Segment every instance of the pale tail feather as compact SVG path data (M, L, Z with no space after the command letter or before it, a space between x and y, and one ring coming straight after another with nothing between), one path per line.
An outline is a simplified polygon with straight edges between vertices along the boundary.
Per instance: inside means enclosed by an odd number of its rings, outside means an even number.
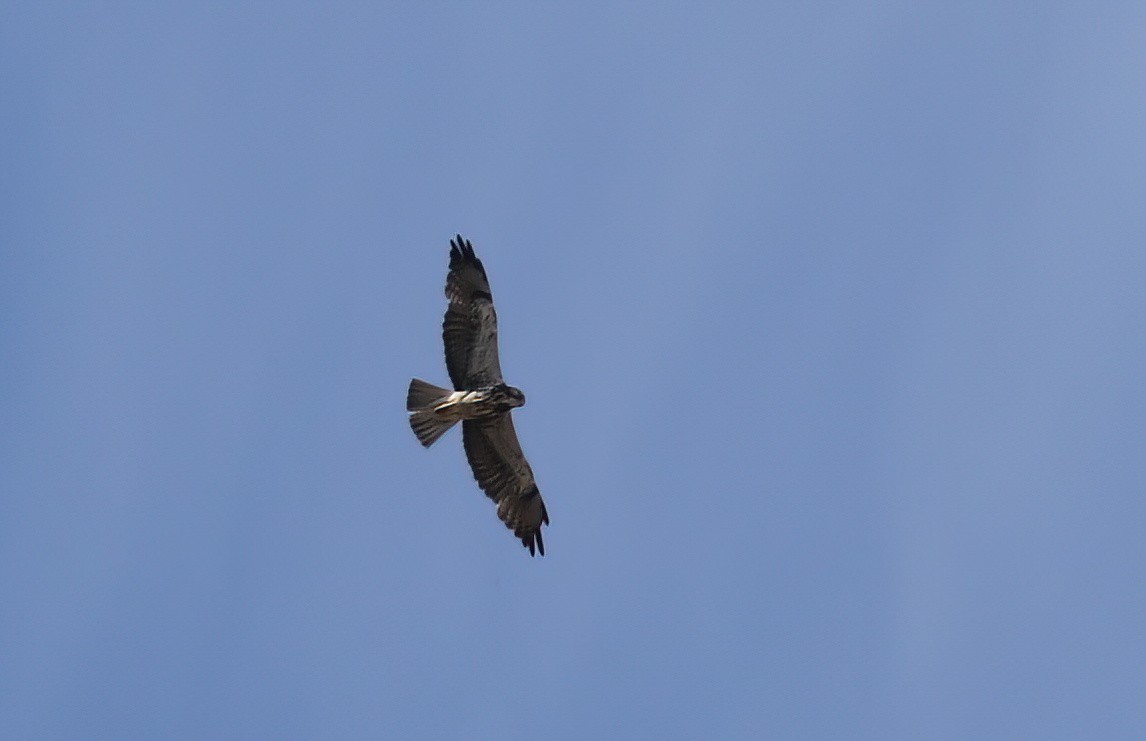
M412 429L423 446L428 447L436 441L455 424L456 420L442 419L431 410L434 405L452 393L447 389L435 386L419 379L412 379L409 387L407 401L407 410L411 412L409 420Z
M457 420L442 419L431 411L421 410L412 413L409 419L411 427L423 446L428 447L434 443L455 424Z
M450 390L433 385L420 379L415 378L410 381L407 399L407 411L415 412L431 405L452 393Z

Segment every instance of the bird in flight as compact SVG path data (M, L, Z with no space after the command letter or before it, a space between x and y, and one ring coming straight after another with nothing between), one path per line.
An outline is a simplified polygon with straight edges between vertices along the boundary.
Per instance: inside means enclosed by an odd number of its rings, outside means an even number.
M497 506L498 516L532 554L544 554L541 526L550 524L547 511L514 429L510 410L525 405L524 393L504 382L498 356L496 316L486 272L469 241L458 235L451 242L449 269L445 289L448 305L443 324L446 363L453 391L413 378L408 388L407 405L410 426L423 446L428 447L461 420L464 449L478 485Z

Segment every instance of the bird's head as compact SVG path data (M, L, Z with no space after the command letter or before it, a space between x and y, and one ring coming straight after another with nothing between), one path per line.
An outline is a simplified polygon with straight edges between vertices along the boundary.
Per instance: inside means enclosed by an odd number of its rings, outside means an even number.
M488 401L498 413L505 413L515 408L523 406L525 402L524 394L518 389L503 383L499 383L488 390Z
M507 410L523 406L525 402L524 394L517 388L504 384L500 384L494 388L494 396L497 400L498 404Z

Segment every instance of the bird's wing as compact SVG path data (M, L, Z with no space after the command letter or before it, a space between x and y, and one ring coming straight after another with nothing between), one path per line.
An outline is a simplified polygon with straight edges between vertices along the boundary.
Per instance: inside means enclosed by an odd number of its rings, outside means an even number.
M475 255L471 243L458 235L451 243L449 270L445 291L449 303L443 323L443 336L447 367L453 385L456 390L477 388L499 384L502 380L497 343L497 320L486 274L481 262Z
M534 555L535 549L544 555L541 526L549 523L547 511L538 489L531 469L520 447L510 414L506 413L489 419L465 420L463 424L464 447L475 478L480 487L497 505L498 516Z

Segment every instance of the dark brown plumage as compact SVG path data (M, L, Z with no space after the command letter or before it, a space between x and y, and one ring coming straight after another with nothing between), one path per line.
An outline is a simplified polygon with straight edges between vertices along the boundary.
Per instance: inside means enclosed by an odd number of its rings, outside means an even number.
M411 381L407 401L411 427L426 448L459 420L463 423L463 444L476 482L497 507L498 516L532 554L544 554L541 527L550 521L529 465L521 449L511 418L511 409L524 405L524 394L504 383L498 355L497 320L486 272L469 241L458 235L451 243L449 269L445 291L449 303L442 326L447 368L454 392L415 379Z

